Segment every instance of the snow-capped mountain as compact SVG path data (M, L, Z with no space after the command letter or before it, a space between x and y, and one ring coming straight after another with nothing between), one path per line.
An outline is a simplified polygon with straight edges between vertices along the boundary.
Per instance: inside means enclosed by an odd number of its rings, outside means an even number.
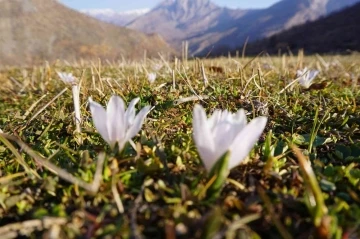
M124 26L134 20L138 17L143 15L150 11L150 9L139 9L128 11L122 12L116 11L112 9L85 9L81 11L81 12L105 22L114 24L120 26Z

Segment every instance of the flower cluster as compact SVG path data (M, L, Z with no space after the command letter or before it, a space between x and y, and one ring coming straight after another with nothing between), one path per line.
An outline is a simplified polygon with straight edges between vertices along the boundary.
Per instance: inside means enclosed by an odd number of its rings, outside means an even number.
M267 117L257 117L248 123L244 109L239 109L236 113L232 113L226 110L215 110L213 114L208 118L203 107L197 103L193 110L193 138L201 159L210 178L215 178L207 190L208 197L216 197L220 192L231 169L237 166L246 158L261 135L266 125L267 121ZM151 111L151 106L146 106L137 113L135 107L140 99L136 98L132 100L127 108L123 99L113 94L105 108L90 97L88 99L93 122L97 130L102 137L109 145L114 152L122 153L128 142L132 143L131 139L138 134L147 115ZM80 96L80 90L78 79L70 73L57 72L58 76L64 83L72 86L75 115L75 120L78 132L81 133ZM298 72L299 82L306 87L310 86L312 81L319 72L304 70ZM147 77L150 83L154 82L157 76L156 73L148 73Z
M267 117L257 117L247 124L247 119L243 109L238 110L235 114L225 110L216 110L208 119L202 105L195 105L193 112L193 138L201 159L208 173L212 176L217 175L217 178L210 189L213 195L218 194L230 170L238 165L246 158L265 128L267 121ZM118 152L122 152L127 142L138 134L147 115L151 111L151 106L146 106L140 110L137 115L135 111L135 105L141 100L137 97L131 101L127 109L123 100L118 96L113 95L110 99L106 109L96 102L89 98L89 105L93 121L96 128L102 137L110 146L114 150ZM72 85L73 91L75 114L77 128L79 133L81 120L80 111L79 88L77 79L71 74L58 72L58 75L64 83ZM298 71L299 83L308 88L318 72L314 71L308 71L306 68L302 71ZM147 77L150 83L154 82L156 78L156 73L148 73Z
M266 125L267 117L260 117L253 119L249 124L243 109L234 114L227 111L216 110L210 118L207 118L204 108L199 105L195 105L193 113L193 137L203 163L207 171L210 172L216 163L226 151L230 153L230 157L228 165L229 170L241 163L247 156L262 133ZM138 102L140 98L135 98L130 102L129 107L125 110L125 103L119 96L111 96L106 110L99 104L95 102L89 97L90 108L94 124L102 137L109 144L112 149L117 145L119 151L122 151L126 143L134 137L140 130L146 116L150 110L150 106L145 106L136 116L135 111L135 106Z

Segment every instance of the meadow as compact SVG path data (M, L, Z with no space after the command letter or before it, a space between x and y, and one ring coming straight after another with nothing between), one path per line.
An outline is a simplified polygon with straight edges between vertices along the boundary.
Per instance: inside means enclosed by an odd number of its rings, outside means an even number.
M356 54L344 56L304 56L301 52L297 55L269 56L168 61L161 59L147 59L140 62L58 62L30 68L4 68L0 72L0 159L0 238L16 238L22 236L30 238L197 238L215 239L224 238L360 238L360 56ZM241 163L224 176L221 165L211 174L204 166L193 138L193 111L196 104L201 104L209 117L216 109L234 112L244 109L248 121L261 116L267 117L266 127L249 154ZM96 129L89 107L89 98L105 107L113 94L121 97L127 107L132 99L139 97L136 113L146 106L151 106L139 133L119 151L113 150ZM79 81L81 124L75 124L72 87L61 80L56 72L72 73ZM305 68L320 71L309 87L302 87L297 71ZM244 136L244 142L252 135Z

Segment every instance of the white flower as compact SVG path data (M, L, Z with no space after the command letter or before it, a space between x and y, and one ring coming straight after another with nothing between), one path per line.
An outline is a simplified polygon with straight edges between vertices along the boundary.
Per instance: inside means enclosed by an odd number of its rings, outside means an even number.
M73 85L77 85L78 83L77 78L72 75L72 73L58 72L57 73L58 75L63 82L67 84Z
M298 81L301 86L307 89L313 84L313 81L319 73L319 71L315 70L309 70L306 68L302 69L304 70L298 70L297 73L297 78L299 78L299 81Z
M137 134L140 130L144 120L146 116L150 110L150 106L144 107L136 116L135 111L135 106L138 102L140 98L136 98L131 101L126 111L125 109L125 105L123 100L118 96L113 95L110 99L106 110L99 104L95 102L89 97L90 108L95 127L103 138L113 149L118 142L119 152L121 152L127 142Z
M151 83L152 83L156 80L157 76L157 74L155 73L148 73L147 76L148 81Z
M152 68L154 71L159 71L163 66L163 64L159 63L155 64L154 64Z
M81 126L82 118L81 120L80 101L80 87L79 87L77 78L72 75L72 73L58 72L57 73L59 77L65 84L69 84L72 85L72 90L74 106L75 118L76 130L79 134L81 131Z
M248 124L244 110L240 109L237 113L233 114L227 111L216 110L210 118L206 118L206 113L201 105L195 105L193 112L193 134L194 140L201 158L207 171L210 172L216 162L228 151L230 151L230 155L228 168L229 170L236 166L246 158L254 145L262 133L266 125L267 119L266 117L258 117L254 119Z

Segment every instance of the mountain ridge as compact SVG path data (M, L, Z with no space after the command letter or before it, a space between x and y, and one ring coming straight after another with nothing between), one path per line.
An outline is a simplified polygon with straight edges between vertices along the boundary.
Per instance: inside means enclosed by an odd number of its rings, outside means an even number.
M147 33L151 33L156 32L163 36L171 46L180 51L182 41L188 40L190 43L190 51L196 51L193 46L196 44L200 45L207 41L204 38L209 31L219 31L230 23L232 20L247 14L248 10L235 9L237 10L217 6L209 0L165 0L159 4L149 12L130 23L127 27Z
M165 0L159 4L149 12L137 18L132 22L127 25L127 27L147 33L155 32L159 34L173 47L180 50L181 46L181 42L187 40L189 44L190 53L194 55L205 55L214 50L218 51L221 49L231 49L242 44L248 39L252 41L272 35L308 21L313 21L332 12L353 4L360 1L360 0L345 0L341 1L335 0L283 0L267 8L254 10L230 9L218 6L214 4L209 0ZM197 17L192 15L197 12ZM187 8L193 6L191 10Z
M84 9L79 12L81 12L102 21L120 26L125 26L134 20L138 17L145 14L151 10L149 9L138 9L127 11L116 11L112 9Z
M306 54L323 53L333 53L337 54L342 53L348 53L354 51L360 51L360 25L358 24L360 21L360 17L358 13L360 12L360 3L335 12L329 15L308 23L296 26L267 38L248 44L246 48L246 53L249 55L256 55L262 52L266 52L270 54L276 54L279 52L297 51L302 48ZM242 51L241 47L238 48Z

